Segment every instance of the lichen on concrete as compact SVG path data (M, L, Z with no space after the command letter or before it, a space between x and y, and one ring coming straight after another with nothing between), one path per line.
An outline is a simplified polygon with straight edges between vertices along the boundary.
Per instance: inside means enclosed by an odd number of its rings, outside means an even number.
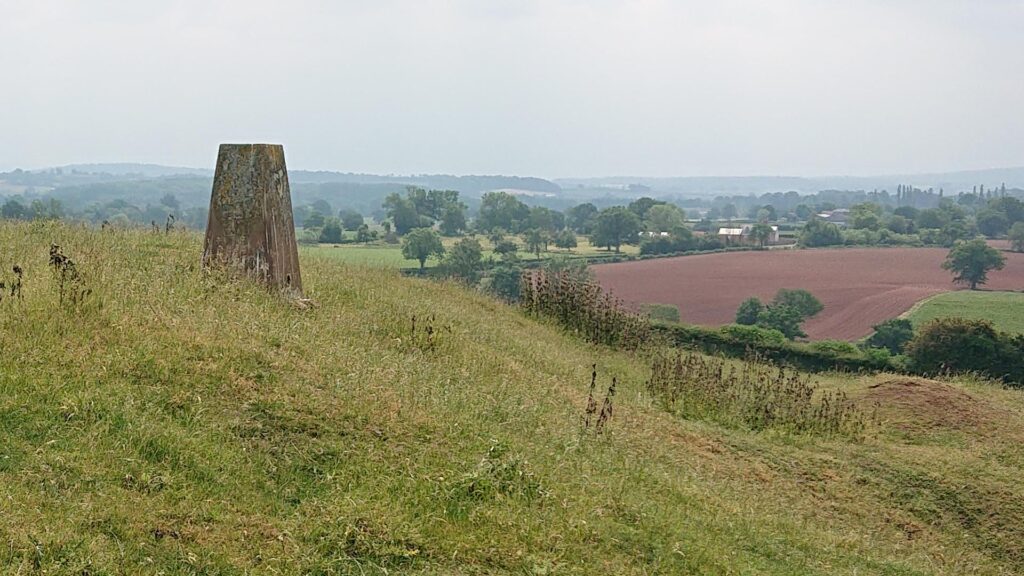
M287 171L282 146L267 144L221 144L213 186L203 257L203 266L222 265L238 269L271 287L287 291L301 297L302 288Z

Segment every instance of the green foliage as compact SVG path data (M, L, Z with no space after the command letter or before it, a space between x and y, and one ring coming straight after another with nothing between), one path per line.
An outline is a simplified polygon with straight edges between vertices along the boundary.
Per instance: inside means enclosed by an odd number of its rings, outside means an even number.
M736 324L752 326L756 324L760 315L763 311L765 307L763 303L757 297L751 297L741 303L737 310L736 316L735 320Z
M636 243L640 229L640 218L631 210L618 206L605 209L598 214L591 241L596 246L602 246L619 252L622 244Z
M666 202L647 197L641 197L629 203L627 209L635 214L640 221L646 220L649 210L653 208L653 207L666 204Z
M562 249L572 249L578 247L576 235L573 231L567 229L560 232L555 238L555 246Z
M526 231L524 234L524 238L526 245L528 251L535 254L538 258L545 245L545 234L539 229L534 228Z
M912 324L910 320L901 318L894 318L885 321L873 327L874 333L866 340L866 344L871 347L887 349L893 355L902 353L906 345L913 337L914 333Z
M738 342L744 343L756 349L763 346L782 345L787 342L786 336L778 330L751 325L737 323L733 325L727 325L720 328L722 334Z
M985 284L987 280L987 273L991 270L1001 270L1005 264L1005 257L997 250L991 247L982 239L958 242L952 249L941 267L954 273L954 282L966 284L973 290L980 284Z
M646 255L669 254L691 251L700 248L700 245L693 235L689 228L681 226L672 229L669 236L658 236L646 238L641 242L640 249L640 255Z
M763 248L771 238L773 233L771 226L763 222L760 222L751 227L750 234L753 240L758 243L759 246Z
M337 244L343 242L343 231L341 222L338 218L328 217L324 222L319 234L318 241L321 243Z
M680 313L677 305L654 303L644 304L641 308L642 312L648 316L651 320L671 322L680 322Z
M363 223L364 224L359 225L356 231L356 242L361 243L368 243L376 238L376 232L371 233L367 224Z
M409 186L404 197L396 193L391 193L385 198L383 206L394 225L397 233L403 235L415 228L433 227L434 222L448 220L443 230L446 234L455 235L465 227L465 205L459 201L459 192L451 190L427 190L417 187Z
M357 211L349 209L341 209L338 215L345 230L354 231L365 225L363 215Z
M806 333L802 331L801 327L804 317L799 310L789 305L783 304L771 304L764 309L758 316L757 324L759 327L773 329L778 331L785 335L788 339L792 340L806 337Z
M463 238L448 250L442 263L443 272L447 275L460 279L470 284L474 284L478 281L483 267L482 258L482 247L477 239L469 238Z
M485 291L503 300L510 302L518 301L520 293L520 287L523 270L521 267L507 263L503 263L491 269L483 287Z
M913 232L913 221L899 214L893 214L887 219L886 224L887 229L896 234L908 234Z
M565 227L565 217L562 213L546 207L538 206L530 208L527 227L537 229L548 234L553 234L561 230Z
M816 218L811 218L804 227L798 239L799 245L807 247L818 247L843 244L843 239L842 232L835 224Z
M873 246L877 245L900 246L922 246L924 243L919 235L911 234L901 234L893 232L887 228L875 231L876 230L860 229L861 230L850 229L842 230L843 244L854 246ZM925 231L935 233L940 236L942 231ZM936 239L934 243L941 241Z
M20 219L18 220L28 219L30 214L29 209L16 199L14 198L8 198L0 209L0 217L7 219Z
M738 359L746 358L754 352L759 358L813 372L842 371L868 371L891 370L893 365L888 355L884 357L862 351L855 355L837 355L832 352L812 349L808 344L792 342L779 332L753 326L727 326L720 328L712 328L679 324L654 323L653 328L678 346L697 349L712 355L719 354Z
M990 200L988 204L988 209L995 211L1003 215L1011 224L1024 221L1024 202L1012 196L1004 196Z
M514 261L518 259L517 257L518 245L513 241L503 239L494 244L493 251L496 254L504 261Z
M1005 235L1011 225L1006 215L998 211L989 209L985 209L976 213L975 220L979 232L990 238L993 238Z
M878 230L881 224L882 207L875 203L863 203L852 206L850 210L850 226L855 229Z
M1008 236L1012 250L1016 252L1024 252L1024 222L1016 222L1010 229Z
M967 320L960 318L945 318L932 321L921 327L915 336L906 346L906 354L914 370L927 374L977 372L1018 386L1024 384L1024 337L1007 335L994 329L990 321L978 320Z
M405 235L411 230L420 226L420 218L416 210L416 206L411 200L396 193L392 193L384 200L384 207L391 222L393 223L396 233L400 235Z
M318 229L324 227L326 220L326 216L322 213L317 211L313 211L303 220L303 227L306 229Z
M485 193L481 199L481 204L476 224L477 228L482 231L489 231L499 228L516 233L522 232L528 224L530 213L529 207L513 195L506 192L498 191Z
M811 349L839 356L846 355L859 355L861 351L857 346L850 342L837 340L822 340L809 343L808 345Z
M439 236L435 231L429 228L414 228L406 234L402 241L401 251L403 256L407 259L418 260L420 265L421 271L425 266L426 260L431 256L443 256L445 251Z
M677 206L672 204L660 204L649 207L644 218L646 224L645 228L650 231L655 232L669 232L685 225L685 212Z
M467 227L465 210L465 206L460 203L447 205L443 210L439 226L441 233L447 236L456 236L462 233Z
M803 319L811 318L821 312L824 308L823 304L808 291L801 289L780 289L776 294L771 305L783 305L788 306L794 309L800 314Z
M566 211L566 223L569 228L580 234L590 234L596 222L596 218L599 210L591 203L584 203L573 207Z

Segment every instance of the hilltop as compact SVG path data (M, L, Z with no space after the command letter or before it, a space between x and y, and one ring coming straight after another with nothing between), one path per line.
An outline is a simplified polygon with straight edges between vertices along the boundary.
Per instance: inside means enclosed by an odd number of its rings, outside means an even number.
M316 308L302 310L254 285L199 269L200 235L103 230L36 222L0 225L0 277L7 285L0 313L0 569L8 573L377 574L1003 574L1024 572L1024 400L1020 392L968 380L944 382L887 375L830 375L819 380L826 389L842 389L864 407L878 406L879 422L864 439L749 430L670 415L647 395L644 357L587 344L558 328L454 283L439 283L302 254L304 285ZM602 435L582 426L592 363L597 365L600 396L615 376L614 413ZM80 281L66 275L62 305L59 278L47 267L51 242L75 261ZM8 294L15 263L24 269L21 300Z

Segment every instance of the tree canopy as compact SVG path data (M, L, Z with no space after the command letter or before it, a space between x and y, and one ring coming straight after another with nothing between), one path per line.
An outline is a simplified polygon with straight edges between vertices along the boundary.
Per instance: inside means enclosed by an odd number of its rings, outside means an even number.
M640 229L640 219L632 210L619 206L604 209L598 214L596 223L592 235L592 243L597 246L602 246L619 252L622 244L636 242Z
M418 260L420 265L421 270L425 267L425 263L428 258L433 255L439 257L443 256L445 251L439 235L433 230L429 228L414 228L407 233L403 239L401 249L403 256L407 259Z
M973 291L978 285L987 283L987 275L989 271L1002 269L1005 264L1005 258L997 249L990 247L982 238L973 240L957 242L951 250L942 265L943 268L954 273L954 282L968 285Z

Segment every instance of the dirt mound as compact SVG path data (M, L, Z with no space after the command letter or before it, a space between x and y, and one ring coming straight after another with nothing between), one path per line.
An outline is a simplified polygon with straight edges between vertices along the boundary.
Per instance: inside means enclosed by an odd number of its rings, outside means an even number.
M928 379L901 378L873 384L861 402L876 405L883 420L895 427L907 431L925 432L932 430L956 430L982 432L994 429L1011 416L1008 412L955 386Z

